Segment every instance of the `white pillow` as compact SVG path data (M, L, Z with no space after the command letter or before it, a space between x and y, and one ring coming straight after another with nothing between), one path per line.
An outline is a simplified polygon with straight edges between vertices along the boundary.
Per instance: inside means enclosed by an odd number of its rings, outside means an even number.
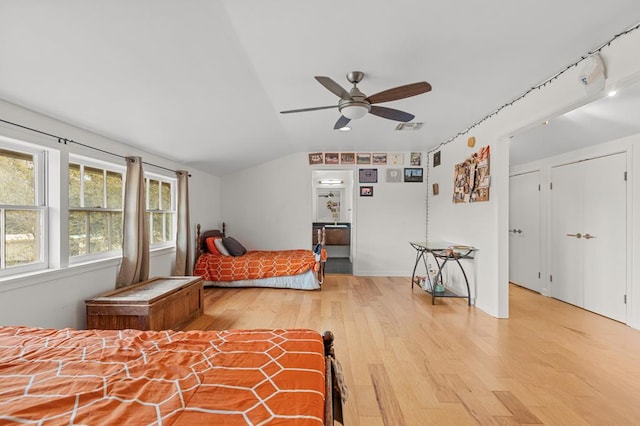
M218 238L214 240L215 245L218 249L220 253L221 254L225 256L229 256L230 254L224 245L221 238Z

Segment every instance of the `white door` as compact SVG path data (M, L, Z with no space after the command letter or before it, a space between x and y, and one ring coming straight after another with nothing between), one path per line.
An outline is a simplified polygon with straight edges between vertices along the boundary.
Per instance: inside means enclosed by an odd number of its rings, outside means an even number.
M626 320L626 184L624 172L626 168L626 154L622 153L552 168L552 227L551 246L552 296L608 317L621 321Z
M626 285L626 185L624 174L626 167L626 154L622 153L590 161L584 179L585 184L583 241L585 260L584 308L619 321L626 321L626 307L625 303Z
M509 277L510 281L537 292L541 291L540 276L540 173L536 171L510 177L510 221L509 225L510 245Z
M584 260L582 235L584 231L583 200L584 196L583 171L584 163L580 162L552 168L551 215L551 295L556 298L575 305L582 307L584 302L583 284L584 280Z

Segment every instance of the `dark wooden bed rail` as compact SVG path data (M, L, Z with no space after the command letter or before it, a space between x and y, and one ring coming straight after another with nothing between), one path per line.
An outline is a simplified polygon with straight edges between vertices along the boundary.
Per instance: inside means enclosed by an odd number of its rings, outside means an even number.
M203 233L202 234L201 225L197 223L196 230L196 247L194 259L194 265L198 258L198 257L207 252L206 242L206 238L216 236L224 237L226 232L226 225L223 221L221 230L208 230Z
M333 426L335 420L344 425L343 415L342 396L343 391L341 383L344 379L339 376L343 373L333 368L336 362L335 353L333 345L334 339L334 333L326 330L323 334L323 338L325 357L325 413L324 426Z

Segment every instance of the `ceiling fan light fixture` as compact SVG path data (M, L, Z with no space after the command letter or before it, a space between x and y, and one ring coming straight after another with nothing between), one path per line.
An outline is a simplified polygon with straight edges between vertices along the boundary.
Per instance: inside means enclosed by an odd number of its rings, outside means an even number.
M342 104L339 108L340 111L343 116L352 120L361 118L365 116L370 110L370 105L365 102L354 101L350 101Z

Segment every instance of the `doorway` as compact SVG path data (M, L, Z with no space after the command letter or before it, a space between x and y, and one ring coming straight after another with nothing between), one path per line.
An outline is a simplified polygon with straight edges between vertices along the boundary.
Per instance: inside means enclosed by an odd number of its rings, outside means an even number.
M352 274L353 270L353 201L353 170L312 170L312 177L312 240L315 245L318 240L318 232L324 232L327 255L327 261L325 267L325 273Z
M513 283L539 293L541 292L541 284L540 249L541 245L540 208L540 172L538 170L530 172L511 176L509 182L509 281Z

